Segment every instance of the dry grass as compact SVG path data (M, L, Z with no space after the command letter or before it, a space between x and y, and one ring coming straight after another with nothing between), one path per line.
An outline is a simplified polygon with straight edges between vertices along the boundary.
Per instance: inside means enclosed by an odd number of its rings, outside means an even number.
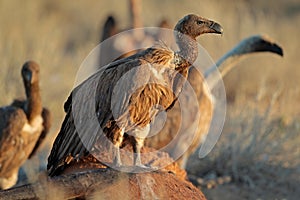
M239 67L225 78L225 85L230 102L224 131L216 149L209 156L206 160L210 167L224 174L231 174L235 180L246 183L251 187L256 187L257 180L271 180L275 173L279 178L280 187L286 175L286 168L297 169L299 174L299 129L300 109L298 103L300 99L300 89L296 87L299 83L300 72L299 67L299 38L296 24L300 23L300 11L299 0L273 0L271 7L268 1L251 0L220 1L214 0L192 1L155 0L143 2L143 20L146 26L155 26L162 17L166 17L173 23L187 13L196 13L213 19L223 25L225 32L222 38L207 36L199 39L201 43L215 60L240 40L252 34L265 33L271 36L283 46L285 53L284 59L271 55L258 55L241 63ZM0 22L1 26L0 37L0 66L1 94L0 105L6 105L15 97L20 97L24 95L20 74L21 65L28 59L36 60L41 66L41 81L42 97L45 105L52 111L54 118L54 124L50 141L54 138L64 115L62 108L63 103L71 90L78 67L90 50L97 45L100 37L99 30L107 14L115 14L122 29L129 26L129 19L126 2L115 0L105 1L87 0L80 0L75 3L68 1L37 1L31 0L23 1L0 1ZM298 184L300 177L291 176ZM274 188L279 187L276 183L270 185ZM277 171L269 171L274 167ZM294 170L292 174L298 172Z
M213 199L219 199L219 197L224 195L234 199L297 199L300 194L298 188L300 180L300 159L299 136L300 127L299 116L293 116L293 118L286 117L285 113L279 114L278 109L283 91L283 87L277 87L270 96L265 96L266 90L264 83L255 96L238 95L233 103L229 104L225 125L220 139L210 155L202 160L197 159L197 155L193 155L190 159L188 167L188 172L191 178L195 181L195 177L202 177L208 187L214 186L214 182L209 181L218 177L231 177L231 186L226 185L218 186L215 193L202 187L207 197ZM226 194L222 189L223 187L225 191L230 191L231 195ZM264 107L265 101L269 102Z
M191 156L188 168L188 173L193 177L204 177L207 183L212 178L229 176L232 180L231 184L240 189L239 192L232 193L232 196L239 196L242 198L253 199L255 198L270 199L297 199L300 194L298 188L300 180L300 162L299 135L300 127L299 118L287 123L285 119L272 116L273 108L276 96L274 95L270 105L263 112L258 109L262 108L247 105L238 111L228 113L227 120L222 135L215 148L208 157L202 160L197 159L197 155ZM217 198L208 191L208 198ZM220 188L228 186L217 186Z

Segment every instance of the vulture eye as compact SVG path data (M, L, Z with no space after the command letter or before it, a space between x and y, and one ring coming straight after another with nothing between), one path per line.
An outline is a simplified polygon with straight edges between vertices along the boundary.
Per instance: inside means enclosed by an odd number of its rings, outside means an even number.
M200 25L204 24L204 22L200 20L197 20L197 24Z

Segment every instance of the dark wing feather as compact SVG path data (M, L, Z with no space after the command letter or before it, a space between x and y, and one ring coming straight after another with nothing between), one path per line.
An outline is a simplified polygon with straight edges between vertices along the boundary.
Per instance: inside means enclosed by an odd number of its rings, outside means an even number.
M24 110L24 105L25 107L26 100L22 99L14 99L14 100L11 104L10 106L20 108Z

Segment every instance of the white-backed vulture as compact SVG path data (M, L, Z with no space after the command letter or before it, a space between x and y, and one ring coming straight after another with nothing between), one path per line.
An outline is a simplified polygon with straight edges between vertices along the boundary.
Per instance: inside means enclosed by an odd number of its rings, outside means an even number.
M50 127L50 114L48 110L42 107L42 102L39 89L39 68L38 64L32 61L27 61L22 68L22 76L26 93L26 100L15 100L11 105L0 108L0 188L5 189L9 188L16 184L19 169L26 160L33 155L41 141L48 131Z
M196 15L190 14L181 19L174 28L176 41L180 51L175 52L162 44L156 45L129 57L118 60L109 64L101 69L74 89L68 99L64 106L66 113L67 113L59 133L54 142L48 161L47 167L49 176L54 176L60 174L68 164L89 155L97 156L101 153L99 149L104 140L108 138L109 142L113 144L113 153L112 160L114 166L122 166L120 155L120 148L124 138L129 141L133 148L134 154L134 166L144 167L141 162L140 151L148 134L150 123L159 111L165 111L171 108L177 98L183 84L182 77L187 77L188 69L198 56L198 45L195 38L206 33L212 33L221 34L223 31L222 27L217 23ZM88 123L96 116L97 118L97 128ZM122 81L121 79L129 73L129 77ZM112 98L117 94L117 100ZM89 102L93 105L88 106Z

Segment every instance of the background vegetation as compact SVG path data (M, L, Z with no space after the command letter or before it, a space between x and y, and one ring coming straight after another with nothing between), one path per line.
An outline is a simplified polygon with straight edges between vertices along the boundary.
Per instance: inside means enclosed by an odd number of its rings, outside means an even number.
M207 190L203 187L205 194L211 199L237 198L252 199L297 199L300 195L298 187L300 180L300 149L299 145L300 113L299 105L300 97L299 42L300 4L299 0L275 0L271 1L247 0L218 1L214 0L187 0L183 1L175 0L156 0L148 1L144 0L142 5L144 26L156 26L162 18L166 18L173 24L187 13L195 13L217 21L225 28L223 37L206 36L198 40L204 46L215 60L241 40L249 35L265 33L270 36L282 46L285 54L283 58L269 54L256 55L240 63L224 80L227 93L228 106L226 122L221 138L213 152L204 159L199 161L195 156L189 163L189 173L197 177L229 175L232 179L231 183L219 186L213 189ZM21 66L26 60L33 59L41 65L41 84L43 103L53 112L53 126L44 151L49 149L59 129L63 116L63 104L73 85L77 70L83 60L87 55L99 42L102 26L108 14L114 14L121 28L128 28L129 24L128 1L111 0L107 1L92 0L62 1L55 0L33 1L0 0L0 93L0 105L7 105L16 97L23 97L24 93L20 73Z

